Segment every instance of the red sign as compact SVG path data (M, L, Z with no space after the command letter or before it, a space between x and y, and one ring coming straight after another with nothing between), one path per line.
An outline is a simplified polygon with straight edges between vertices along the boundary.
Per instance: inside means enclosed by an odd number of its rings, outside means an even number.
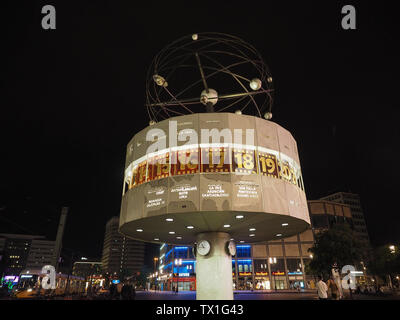
M156 179L164 178L169 176L169 153L166 153L159 156L156 156L150 159L149 158L148 168L147 181L158 180Z
M259 152L258 155L259 164L260 174L277 178L279 178L278 164L277 159L275 155L261 152Z
M229 149L224 147L220 147L216 148L201 148L201 172L209 173L216 172L230 172L231 165L230 164L231 162L229 158Z
M297 185L297 181L293 168L290 167L289 163L285 161L281 161L279 165L279 169L281 178L290 182Z
M257 172L257 168L255 160L254 151L254 150L237 149L233 149L232 154L233 158L232 165L232 171L235 172L239 173L256 174Z
M171 162L173 163L171 166L171 175L180 175L197 173L199 172L200 162L199 153L199 149L196 148L194 149L178 151L173 152L171 156Z
M132 177L130 181L129 188L130 189L134 187L135 185L136 187L137 181L136 183L138 168L139 167L135 166L132 171Z
M239 272L239 275L242 276L250 276L253 274L250 272Z
M144 183L146 180L146 171L147 163L148 162L144 161L143 162L139 164L137 171L136 180L136 185L138 185Z

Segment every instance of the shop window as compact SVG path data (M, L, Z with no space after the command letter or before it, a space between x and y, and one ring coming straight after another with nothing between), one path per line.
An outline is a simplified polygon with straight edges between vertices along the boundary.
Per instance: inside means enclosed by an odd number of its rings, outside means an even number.
M268 263L267 259L257 259L255 260L254 261L254 266L255 272L268 272Z
M295 274L299 272L302 272L302 268L301 261L300 259L287 259L286 261L287 265L287 269L289 274L291 273Z
M248 260L238 260L238 267L239 273L242 272L252 272L252 263L250 259Z
M175 248L174 253L174 258L177 259L186 259L188 256L188 252L187 247L177 247L179 248Z
M237 248L236 256L239 257L251 257L251 246L249 245L238 245Z
M284 260L285 259L280 258L276 259L276 263L271 263L271 272L284 272L285 270L284 264Z

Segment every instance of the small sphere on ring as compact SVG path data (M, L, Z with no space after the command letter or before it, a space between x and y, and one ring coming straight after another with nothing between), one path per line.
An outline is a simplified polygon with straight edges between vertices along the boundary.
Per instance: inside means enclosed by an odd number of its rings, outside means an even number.
M255 91L260 89L262 84L261 80L257 78L253 78L250 82L250 88Z
M272 117L272 113L271 112L267 112L264 114L264 118L268 120L270 120Z
M211 89L205 90L204 90L201 92L200 101L202 104L206 105L210 102L213 106L214 105L217 103L218 99L218 94L216 90L209 88Z

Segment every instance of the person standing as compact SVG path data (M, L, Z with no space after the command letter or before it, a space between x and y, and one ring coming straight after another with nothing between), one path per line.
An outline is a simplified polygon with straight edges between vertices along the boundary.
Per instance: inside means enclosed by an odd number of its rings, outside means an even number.
M132 300L135 300L136 296L136 292L135 283L131 283L132 289Z
M319 282L318 280L316 287L317 285L317 290L318 296L320 300L327 300L327 295L328 287L324 281L323 280L321 276L318 276Z
M132 288L129 282L125 282L122 288L121 293L122 300L131 300L132 298Z
M113 283L112 282L109 288L109 297L110 299L114 299L116 290L116 285Z
M116 290L117 288L116 292L117 290L117 299L120 300L121 300L121 296L123 285L122 281L121 283L120 281L117 285Z
M328 287L328 291L330 288L331 294L332 301L333 300L339 300L339 290L336 283L335 282L332 276L328 281L327 285Z

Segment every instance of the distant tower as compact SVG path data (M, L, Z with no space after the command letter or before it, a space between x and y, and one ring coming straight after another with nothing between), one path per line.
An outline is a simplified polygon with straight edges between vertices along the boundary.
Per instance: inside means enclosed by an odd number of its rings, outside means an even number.
M65 225L68 212L69 208L67 207L62 207L61 214L58 227L56 239L54 254L52 262L52 264L55 268L57 272L58 270L59 261L62 245L62 241Z
M119 217L113 217L106 223L106 227L102 257L102 269L104 273L115 274L117 275L126 270L132 273L142 272L141 271L144 265L144 253L145 247L143 242L129 239L118 232L119 221Z
M354 193L344 192L338 192L322 197L321 200L326 200L349 205L350 206L354 229L358 238L366 247L370 247L370 241L366 224L362 207L359 195Z

